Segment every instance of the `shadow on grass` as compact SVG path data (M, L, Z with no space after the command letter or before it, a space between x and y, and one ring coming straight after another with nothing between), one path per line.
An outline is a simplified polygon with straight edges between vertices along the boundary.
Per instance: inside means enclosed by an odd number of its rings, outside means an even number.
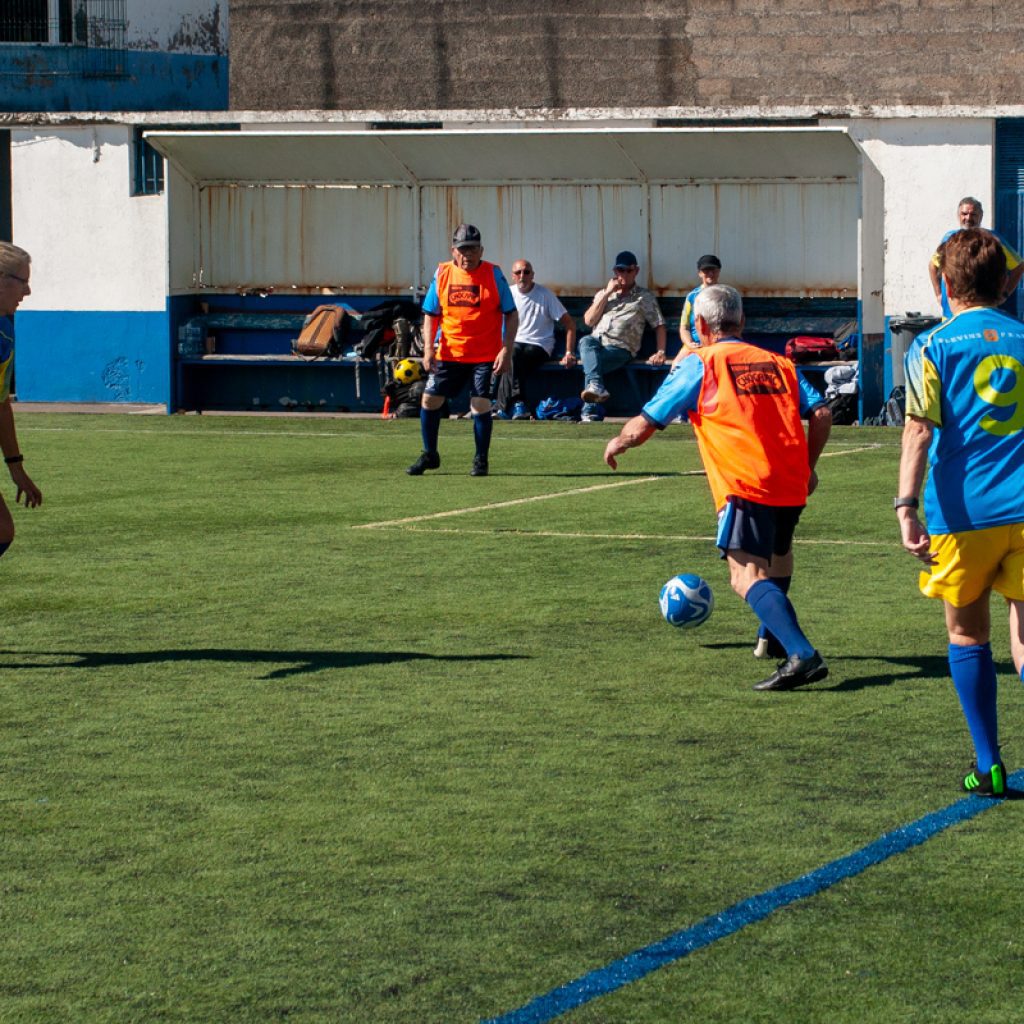
M273 680L332 669L347 669L412 661L430 661L444 663L518 660L529 656L515 654L435 655L405 651L319 651L197 648L126 652L36 652L0 651L0 670L79 668L89 670L116 667L187 662L212 662L243 665L275 665L280 666L259 678ZM50 659L44 663L8 660L28 656Z
M820 683L786 692L791 693L851 692L875 686L887 686L904 679L921 678L941 678L949 676L948 658L937 655L902 657L880 655L830 655L825 652L830 672L828 679ZM855 662L880 662L893 667L890 672L877 672L865 675L856 675ZM703 645L709 649L752 649L753 645L749 642L730 642ZM766 668L765 675L769 674L774 663L768 658L758 663Z

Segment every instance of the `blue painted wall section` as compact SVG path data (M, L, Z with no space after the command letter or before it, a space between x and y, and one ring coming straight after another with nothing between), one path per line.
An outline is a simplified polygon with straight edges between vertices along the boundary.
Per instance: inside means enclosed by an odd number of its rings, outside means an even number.
M171 366L169 312L27 311L17 313L15 361L16 391L19 401L80 402L168 403L170 394Z
M88 61L94 54L107 66L110 51L86 50L78 65L69 62L82 48L64 46L2 44L0 48L0 110L17 113L32 112L184 110L226 110L228 106L228 57L146 51L122 50L116 52L116 61L121 73L115 77L88 68Z

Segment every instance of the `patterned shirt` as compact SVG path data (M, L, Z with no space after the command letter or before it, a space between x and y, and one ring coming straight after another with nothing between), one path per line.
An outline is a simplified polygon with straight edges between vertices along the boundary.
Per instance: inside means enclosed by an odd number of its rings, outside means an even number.
M641 346L645 325L655 328L663 326L665 322L653 292L635 285L629 292L617 295L607 300L604 313L592 333L606 345L627 349L632 355L636 355Z

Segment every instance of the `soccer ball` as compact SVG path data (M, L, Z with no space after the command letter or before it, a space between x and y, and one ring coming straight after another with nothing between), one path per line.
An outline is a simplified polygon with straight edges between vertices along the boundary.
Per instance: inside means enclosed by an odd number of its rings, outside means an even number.
M406 358L398 362L394 368L394 378L397 382L407 384L412 383L421 379L423 375L423 367L421 362L416 359Z
M706 580L695 574L680 574L669 580L661 589L659 600L661 612L666 621L674 626L682 628L694 628L704 623L711 615L714 605L714 597L710 586Z

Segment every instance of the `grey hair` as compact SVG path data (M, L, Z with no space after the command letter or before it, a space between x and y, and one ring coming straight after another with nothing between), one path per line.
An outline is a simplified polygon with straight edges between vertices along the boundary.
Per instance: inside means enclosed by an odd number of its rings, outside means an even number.
M972 196L966 196L961 199L957 205L957 211L964 205L970 204L975 207L981 212L983 213L983 206L980 200Z
M742 329L744 316L741 296L736 289L728 285L717 284L703 288L698 294L694 302L694 316L703 318L714 335L719 336L738 333Z
M12 273L24 266L31 263L31 256L27 251L7 241L0 241L0 273Z

